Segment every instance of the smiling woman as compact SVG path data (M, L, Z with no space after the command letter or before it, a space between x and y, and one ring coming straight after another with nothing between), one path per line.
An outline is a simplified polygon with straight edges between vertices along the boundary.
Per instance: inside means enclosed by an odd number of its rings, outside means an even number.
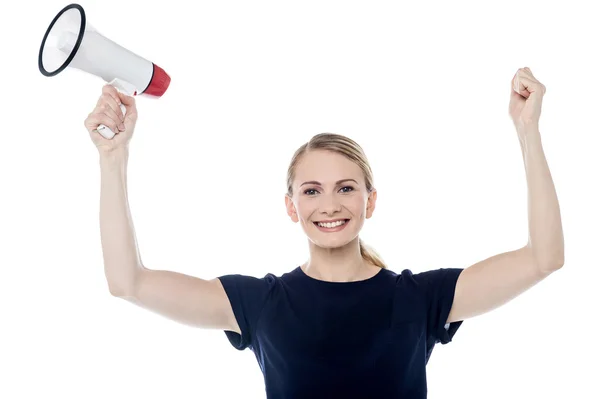
M463 269L441 269L419 274L406 270L399 274L389 270L379 255L361 241L359 234L366 220L373 216L377 198L373 175L365 154L358 144L346 136L330 133L322 133L314 136L294 153L288 169L285 202L288 215L292 222L300 224L308 239L309 260L281 277L269 273L263 279L236 274L219 277L231 305L233 327L225 332L232 345L239 350L249 348L256 353L265 376L267 397L329 397L360 398L426 397L425 367L435 343L449 343L463 321L447 324L457 280Z
M239 350L250 348L255 354L263 373L268 398L355 398L425 398L427 394L426 367L436 343L449 344L465 319L490 311L515 297L560 268L564 262L561 224L557 200L542 149L537 123L531 121L544 90L527 69L515 77L511 108L525 160L530 200L530 241L522 248L491 257L466 268L441 268L414 274L409 268L397 273L389 269L377 253L363 244L359 236L365 221L374 215L377 197L373 174L363 150L354 140L340 134L322 133L314 136L294 153L287 172L286 212L291 221L300 224L308 240L309 258L305 263L280 276L269 273L261 278L238 274L223 275L209 281L173 272L148 269L141 264L128 207L125 185L128 145L107 151L102 137L93 136L99 145L102 169L101 224L105 271L112 294L176 320L199 327L223 330L232 346ZM135 100L119 96L128 107L128 116L136 115ZM99 100L97 113L105 113L107 103L115 105L108 95ZM136 119L130 119L125 132L116 134L133 135ZM85 123L92 135L98 121L90 116ZM529 110L521 97L523 90L531 90Z

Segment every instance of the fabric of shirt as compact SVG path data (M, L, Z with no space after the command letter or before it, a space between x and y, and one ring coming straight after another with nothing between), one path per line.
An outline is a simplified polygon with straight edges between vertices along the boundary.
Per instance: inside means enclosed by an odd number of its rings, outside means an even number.
M327 282L309 276L299 267L280 276L269 273L262 278L238 274L232 274L219 277L229 299L241 332L224 331L232 346L239 350L250 349L255 355L263 374L268 399L323 398L392 398L423 399L427 397L426 367L436 343L449 344L463 321L446 324L452 306L457 280L463 269L455 268L437 269L413 274L408 268L398 274L389 269L382 269L374 276L365 280L348 282Z

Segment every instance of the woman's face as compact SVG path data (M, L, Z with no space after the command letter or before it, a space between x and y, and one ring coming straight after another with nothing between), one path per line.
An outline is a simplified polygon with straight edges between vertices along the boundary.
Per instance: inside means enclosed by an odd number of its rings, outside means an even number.
M363 174L360 167L342 155L333 152L321 150L314 150L308 153L304 154L297 166L293 186L293 196L291 200L286 195L286 205L288 214L295 223L300 222L305 233L314 244L324 248L333 248L343 246L357 237L364 223L364 219L370 218L375 207L376 191L368 193L366 187ZM341 219L346 221L344 226L327 229L321 229L314 224L318 222Z

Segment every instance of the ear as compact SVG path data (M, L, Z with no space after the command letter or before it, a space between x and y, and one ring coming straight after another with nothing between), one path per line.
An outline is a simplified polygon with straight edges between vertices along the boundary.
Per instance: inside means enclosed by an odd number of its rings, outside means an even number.
M367 201L366 217L367 219L371 217L374 211L376 205L377 195L377 190L373 189L369 194Z
M298 223L299 219L297 215L296 209L294 205L293 201L286 193L285 198L285 202L288 215L294 223Z

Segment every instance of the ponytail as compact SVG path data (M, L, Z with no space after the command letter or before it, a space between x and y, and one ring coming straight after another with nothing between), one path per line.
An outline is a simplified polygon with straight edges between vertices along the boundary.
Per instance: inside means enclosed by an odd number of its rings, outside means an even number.
M383 260L377 252L370 247L363 243L363 242L359 237L359 242L360 252L361 256L367 261L383 269L388 269Z

